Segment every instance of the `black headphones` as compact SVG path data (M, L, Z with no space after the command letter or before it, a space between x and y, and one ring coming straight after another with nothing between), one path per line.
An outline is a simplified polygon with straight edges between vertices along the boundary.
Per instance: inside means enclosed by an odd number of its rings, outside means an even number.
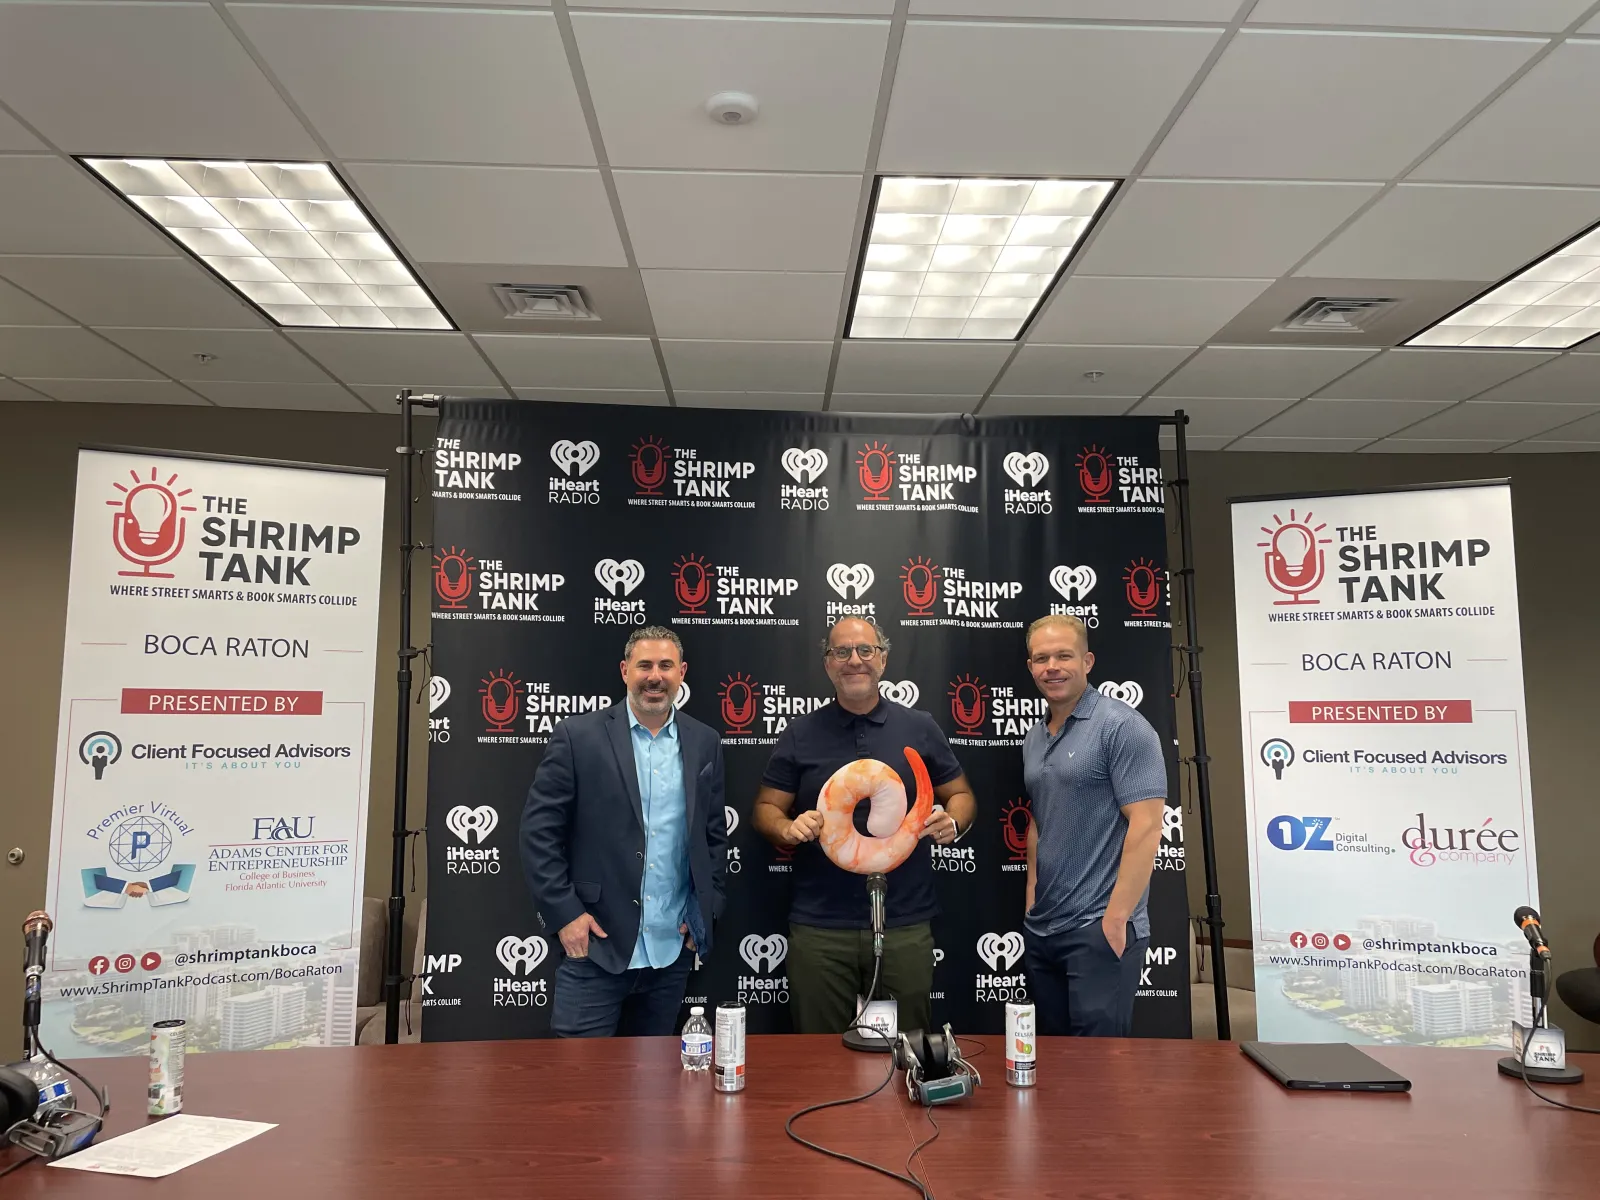
M945 1104L968 1097L981 1082L980 1074L962 1057L957 1039L948 1023L940 1033L917 1029L901 1032L894 1051L896 1067L904 1071L908 1097L927 1106Z
M37 1085L30 1079L11 1067L0 1066L0 1138L20 1121L31 1119L39 1105L39 1093Z
M950 1048L945 1034L917 1029L903 1032L895 1050L897 1068L913 1071L922 1079L942 1079L950 1074Z

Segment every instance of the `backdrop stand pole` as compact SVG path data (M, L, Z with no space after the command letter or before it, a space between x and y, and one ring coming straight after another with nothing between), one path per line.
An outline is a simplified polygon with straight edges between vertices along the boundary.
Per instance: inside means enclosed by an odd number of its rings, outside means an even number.
M413 491L413 464L418 452L413 445L413 406L437 407L437 397L414 397L408 388L397 393L401 424L401 440L395 451L402 458L401 477L398 664L397 677L396 754L391 862L391 883L383 967L383 990L385 1010L385 1044L398 1043L402 987L407 977L402 971L406 841L413 834L408 828L408 784L410 745L410 691L413 678L410 663L421 652L411 644L411 585L414 551L419 547L413 543L413 507L417 499Z
M1200 814L1206 893L1206 924L1209 931L1218 1038L1223 1041L1231 1040L1223 935L1224 922L1218 885L1203 696L1197 614L1186 436L1187 414L1181 409L1174 413L1177 473L1174 482L1178 498L1181 551L1180 581L1182 590L1185 626L1186 679L1190 694L1194 753L1192 757Z

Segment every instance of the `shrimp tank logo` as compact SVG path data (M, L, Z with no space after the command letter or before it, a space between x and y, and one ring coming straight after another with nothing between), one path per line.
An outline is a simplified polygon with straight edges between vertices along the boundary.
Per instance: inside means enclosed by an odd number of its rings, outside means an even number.
M908 607L910 617L930 615L938 600L941 569L934 561L919 556L910 559L901 571L902 593Z
M960 733L969 736L982 734L990 698L990 688L976 676L962 675L951 682L948 692L952 717Z
M876 502L885 500L894 483L897 456L888 445L874 441L865 445L857 456L858 478L866 501Z
M157 801L149 805L135 803L116 809L86 831L90 840L104 846L111 865L81 869L80 874L86 907L121 910L130 898L145 898L152 908L187 902L196 870L195 864L167 864L179 839L194 830L169 807Z
M914 748L907 746L903 752L915 779L916 799L909 809L903 780L889 765L874 759L857 759L838 769L820 789L817 806L824 822L817 841L827 858L843 870L864 875L890 872L902 864L916 847L922 829L933 810L933 788L925 764ZM863 800L870 802L865 836L856 829L853 818L855 808Z
M1270 540L1256 544L1265 550L1263 568L1268 583L1272 588L1288 598L1274 601L1274 606L1319 604L1320 600L1309 595L1325 578L1326 555L1320 547L1330 543L1331 539L1317 536L1326 528L1326 524L1310 525L1315 516L1309 511L1300 517L1290 508L1288 522L1274 513L1275 528L1262 526L1261 530Z
M510 670L498 670L482 680L479 692L482 698L481 709L486 725L486 732L493 734L505 734L514 732L514 723L520 711L518 700L523 684Z
M477 560L466 550L453 546L436 553L434 557L434 587L439 600L441 610L460 611L468 608L468 601L474 589L477 571Z
M976 945L977 953L992 974L978 973L975 983L975 1000L982 1002L1000 1001L1011 1002L1024 1002L1028 1000L1025 973L1018 971L1012 975L1011 970L1022 962L1025 947L1023 935L1016 930L1003 933L987 932L980 936Z
M674 564L672 572L674 595L679 602L679 615L704 615L711 595L711 576L712 564L702 556L691 553L683 556Z
M818 448L803 449L792 446L783 452L780 459L782 467L794 482L782 484L780 488L780 509L803 511L826 511L831 504L828 486L819 486L816 481L828 470L829 458L825 451Z
M1084 502L1092 504L1104 503L1109 497L1114 481L1114 474L1108 452L1097 444L1083 448L1077 457L1076 464L1079 485L1084 495Z
M120 510L113 514L111 540L116 552L138 570L118 570L118 576L171 579L174 573L153 570L172 561L182 550L186 535L186 519L180 514L196 512L195 506L182 503L183 498L191 495L191 489L177 489L179 478L174 472L163 481L159 478L159 468L151 466L148 480L130 468L131 487L120 482L110 485L122 496L105 501L107 505Z
M595 442L588 440L577 442L562 438L551 446L550 457L554 465L563 474L550 476L548 480L548 502L554 504L583 505L596 505L600 503L599 480L585 478L601 457L600 449Z
M720 709L726 735L744 735L749 733L758 713L761 686L751 677L738 672L726 677L718 690Z
M1124 591L1133 614L1124 622L1127 627L1167 627L1170 623L1156 617L1157 609L1164 603L1166 571L1150 559L1140 558L1132 561L1123 573Z
M96 731L83 738L79 745L78 752L81 762L93 769L95 781L100 781L103 777L105 769L119 760L122 753L122 744L116 735L108 731Z
M1010 858L1000 866L1002 872L1020 872L1026 870L1026 852L1028 833L1032 825L1031 809L1026 797L1018 797L1006 805L1000 815L1003 841Z
M775 974L782 966L787 956L788 940L783 934L761 935L752 933L745 936L739 943L739 955L753 974L739 976L736 981L738 1002L745 1005L762 1004L788 1004L788 976Z
M669 447L653 435L648 435L633 445L629 456L631 476L636 486L636 494L640 496L660 497L668 474Z
M507 975L493 979L493 1006L546 1007L550 1001L548 979L530 978L548 956L548 945L544 939L536 935L525 937L506 935L496 943L495 955Z
M1260 749L1260 757L1262 762L1273 770L1275 779L1281 781L1283 777L1283 771L1295 762L1296 754L1294 747L1284 739L1274 738L1263 743Z

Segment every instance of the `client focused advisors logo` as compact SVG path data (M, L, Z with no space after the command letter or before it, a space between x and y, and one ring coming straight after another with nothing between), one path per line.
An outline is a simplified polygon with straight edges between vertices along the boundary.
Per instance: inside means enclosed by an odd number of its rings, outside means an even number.
M1032 826L1031 810L1026 797L1018 797L1006 805L1000 815L1003 841L1010 858L1000 866L1002 872L1026 872L1026 852L1028 833Z
M718 689L720 712L726 736L735 737L749 734L758 715L761 692L761 686L753 677L737 672L727 676Z
M122 755L122 745L117 735L108 731L97 731L89 734L80 741L78 751L80 761L93 770L95 780L100 782L107 767L116 763Z
M119 576L166 579L174 578L173 573L153 570L176 559L183 547L186 536L186 520L181 514L198 511L195 507L181 502L192 490L178 487L179 477L175 472L161 481L158 467L151 466L148 480L130 468L131 487L115 481L111 486L121 497L106 500L106 505L120 510L113 514L111 537L113 547L121 558L140 569L118 571Z
M496 944L495 955L509 977L496 977L493 981L493 1005L497 1007L547 1007L550 1000L548 980L541 978L530 978L548 956L548 945L542 937L535 935L520 938L515 935L506 935Z
M862 602L875 580L875 573L867 563L834 563L828 567L825 576L827 583L839 597L839 601L828 600L826 606L826 616L830 621L843 616L875 616L875 603Z
M1256 544L1265 551L1262 568L1270 586L1288 599L1274 601L1275 606L1320 604L1320 600L1310 595L1324 580L1327 554L1320 547L1331 543L1331 539L1317 536L1326 528L1325 524L1311 525L1314 515L1309 511L1298 518L1294 509L1290 509L1288 522L1273 514L1275 528L1262 526L1261 530L1269 540Z
M1074 566L1061 564L1053 567L1048 576L1050 586L1068 603L1051 603L1049 612L1053 615L1067 615L1079 617L1088 629L1099 628L1098 605L1081 603L1094 588L1098 580L1097 574L1092 567L1085 565Z
M585 478L602 456L596 442L585 440L577 443L563 438L551 445L550 458L560 474L548 477L548 501L553 504L584 505L598 505L600 501L600 483L598 479Z
M873 441L864 444L857 455L857 478L863 493L857 511L934 512L980 512L973 489L980 475L977 467L959 463L925 463L923 454L915 452L897 452L885 443Z
M756 506L746 486L753 478L757 469L752 461L704 458L697 449L683 446L672 449L652 434L636 442L630 455L630 470L637 493L630 504L693 508L752 509Z
M645 577L645 569L637 559L618 560L604 557L595 564L594 578L609 595L594 599L594 624L642 625L646 622L645 599L627 599L642 583Z
M1159 463L1145 464L1138 455L1113 455L1099 444L1083 447L1076 460L1077 480L1082 496L1079 513L1156 513L1164 511L1163 485Z
M447 678L440 675L431 675L428 681L429 707L428 742L441 744L448 743L451 737L450 716L433 716L448 700L452 690Z
M465 845L445 847L446 874L481 875L497 875L500 871L500 852L498 847L484 847L484 843L499 823L498 813L492 806L482 805L475 808L464 805L451 807L446 816L446 828Z
M918 686L910 680L896 682L881 679L878 686L881 697L908 708L915 708L920 697Z
M737 977L737 1002L743 1004L788 1004L788 976L776 974L782 966L787 956L788 940L783 934L760 935L752 933L745 936L739 943L739 955L753 974Z
M976 946L979 956L993 974L978 973L975 982L975 999L980 1002L1023 1002L1028 1000L1025 972L1010 972L1022 962L1025 947L1023 935L1018 930L1004 933L985 932L978 940Z
M1183 820L1182 807L1169 804L1164 810L1162 835L1154 865L1158 870L1184 871L1186 867L1183 831Z
M675 562L672 574L674 595L679 604L679 615L685 624L728 626L799 626L798 606L794 602L800 590L799 579L791 577L771 577L747 573L738 565L714 564L698 553L686 553Z
M1131 616L1124 620L1124 626L1131 628L1170 628L1170 621L1156 616L1156 612L1166 601L1166 572L1151 560L1140 558L1132 561L1123 573L1126 597L1132 611Z
M476 579L477 561L467 550L452 546L434 553L434 586L441 610L462 611L468 610Z
M1050 461L1042 452L1034 451L1029 453L1010 452L1003 458L1003 469L1017 487L1004 489L1003 497L1004 511L1009 514L1049 514L1053 512L1053 498L1050 491L1039 487L1049 473Z
M1144 690L1138 682L1129 680L1124 682L1106 681L1101 683L1096 687L1100 694L1119 700L1134 708L1139 708L1144 698Z
M461 438L438 437L433 452L434 497L438 498L465 499L521 500L514 474L523 461L521 453L463 450Z
M1283 738L1272 738L1263 743L1259 752L1261 761L1273 770L1275 779L1282 781L1284 769L1293 764L1296 757L1295 748Z
M780 484L780 509L801 511L826 511L831 504L828 486L819 486L816 481L826 472L829 464L828 455L819 448L804 449L792 447L784 451L780 460L784 470L794 482Z

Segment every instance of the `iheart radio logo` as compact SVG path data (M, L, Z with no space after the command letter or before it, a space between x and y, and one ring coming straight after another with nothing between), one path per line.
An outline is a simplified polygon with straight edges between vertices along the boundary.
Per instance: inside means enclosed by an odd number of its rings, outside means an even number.
M862 599L875 580L874 572L868 564L860 563L852 565L841 563L835 563L828 567L825 577L830 586L843 600Z
M680 615L703 615L710 596L711 563L701 556L692 553L685 555L674 564L672 575L674 582L674 593L680 605Z
M475 808L458 804L450 809L446 817L446 828L461 841L469 844L475 841L481 845L498 826L498 811L490 805L482 805Z
M1003 468L1007 475L1021 488L1032 488L1042 481L1048 473L1050 465L1047 456L1036 451L1030 453L1010 452L1003 458Z
M1108 452L1098 445L1090 445L1081 451L1076 461L1079 484L1088 503L1101 503L1106 500L1113 486L1114 474Z
M732 836L739 826L739 818L737 810L730 805L725 805L725 815L726 833L728 837Z
M1123 575L1127 598L1137 617L1152 617L1162 598L1162 574L1156 564L1145 558L1133 560Z
M120 510L113 515L111 536L113 546L121 557L140 569L118 571L119 576L174 579L172 572L157 572L153 568L170 562L181 552L186 534L186 522L181 513L198 511L194 506L180 503L181 499L191 494L191 489L174 490L179 478L174 472L163 481L159 480L159 468L152 466L148 480L142 479L138 472L130 469L132 488L115 481L111 486L123 496L119 499L108 499L105 504Z
M633 446L630 455L630 469L638 494L642 496L659 496L667 476L667 463L670 453L668 445L652 435L643 438Z
M570 477L575 474L580 477L586 474L600 459L600 449L595 442L587 440L575 443L569 440L564 439L556 442L551 447L550 456L556 467Z
M778 970L785 960L787 952L787 938L779 933L764 937L757 934L747 934L739 944L740 955L752 971L770 974Z
M428 681L429 705L430 713L437 711L448 700L451 693L451 686L447 678L439 675L431 675Z
M951 682L949 693L952 717L962 734L971 735L981 734L991 690L977 677L969 674L961 676Z
M473 590L477 569L477 560L466 550L452 546L436 553L434 557L434 585L442 610L461 610L467 608L467 602Z
M1083 600L1093 589L1097 581L1096 571L1086 565L1073 566L1065 565L1054 566L1049 575L1049 583L1066 601L1075 602Z
M865 445L857 457L858 477L867 501L879 501L884 499L894 483L896 458L894 451L887 445L875 441Z
M513 935L508 935L499 940L496 947L496 956L506 971L514 977L518 973L531 976L548 955L548 946L544 939L536 935L520 938Z
M1136 681L1117 682L1107 681L1099 684L1097 690L1103 695L1122 701L1131 707L1138 708L1142 702L1144 695L1143 687Z
M790 448L784 451L781 457L781 463L786 472L800 485L811 485L827 470L829 460L827 455L823 450L815 448L808 449Z
M910 610L909 615L929 615L938 599L941 573L940 567L932 561L918 556L909 560L901 572L903 596Z
M1264 571L1269 585L1290 599L1274 601L1274 605L1319 604L1320 600L1307 596L1323 581L1326 566L1325 553L1320 546L1329 544L1330 539L1317 536L1326 528L1325 524L1312 525L1313 515L1310 511L1297 518L1294 508L1290 509L1287 523L1274 513L1275 528L1260 527L1270 540L1257 545L1265 550Z
M499 670L482 680L480 688L481 708L487 727L487 731L493 733L511 733L519 710L518 698L522 685L520 680L509 670Z
M594 572L597 582L615 597L629 596L643 582L645 571L641 563L634 559L622 560L607 558L597 561Z
M728 675L719 688L720 708L726 735L748 734L757 714L761 686L752 678L741 673Z
M892 682L887 680L880 680L878 687L881 695L892 702L908 707L915 707L920 695L918 687L913 681Z
M977 952L990 969L997 972L1004 972L1021 961L1025 950L1024 938L1018 930L1001 934L987 932L978 939Z

